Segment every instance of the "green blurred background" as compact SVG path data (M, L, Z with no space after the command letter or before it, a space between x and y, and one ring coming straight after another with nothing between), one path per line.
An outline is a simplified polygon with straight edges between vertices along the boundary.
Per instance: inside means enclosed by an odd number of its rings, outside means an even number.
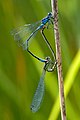
M51 73L47 73L45 79L45 93L43 101L41 105L41 107L37 113L32 113L30 110L30 106L35 91L42 71L43 65L43 63L41 63L35 59L20 47L19 48L14 40L14 38L10 35L10 31L15 28L23 25L26 23L33 23L39 20L40 20L47 15L47 13L51 11L51 5L50 0L0 0L0 120L61 120L59 101L58 94L59 93L58 89L57 70ZM68 0L64 1L58 0L59 14L59 26L61 45L62 54L62 58L63 72L66 102L67 120L80 120L80 1L78 0ZM50 52L42 38L40 34L41 33L38 33L31 45L31 50L37 55L43 58L47 56L51 56ZM46 34L54 50L55 50L55 46L54 35L52 29L48 29L50 30L45 30L45 34Z

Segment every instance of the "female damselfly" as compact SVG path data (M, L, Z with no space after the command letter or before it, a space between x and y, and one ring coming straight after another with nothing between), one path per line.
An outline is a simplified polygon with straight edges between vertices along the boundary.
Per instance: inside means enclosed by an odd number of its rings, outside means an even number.
M46 59L44 60L46 60L45 64L43 68L42 75L41 74L40 80L38 84L38 86L34 95L31 106L30 109L31 107L32 112L37 112L40 107L40 105L42 101L44 93L45 86L44 85L44 80L46 72L46 71L51 72L53 71L56 66L56 62L57 61L53 62L50 57L46 57Z

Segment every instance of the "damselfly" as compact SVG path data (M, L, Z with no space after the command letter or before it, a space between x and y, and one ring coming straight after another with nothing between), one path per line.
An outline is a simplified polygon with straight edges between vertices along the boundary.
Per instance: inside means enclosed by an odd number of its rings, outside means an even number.
M40 107L40 105L42 101L44 93L44 88L45 90L44 83L44 79L46 72L46 71L51 72L53 71L56 65L56 61L54 62L52 61L50 57L46 57L46 59L44 60L46 60L45 64L43 68L42 75L41 75L39 83L35 93L32 101L31 108L32 112L37 112Z
M28 43L31 38L40 30L43 37L48 46L52 53L54 59L55 61L55 57L54 52L49 42L44 34L44 32L43 32L45 28L48 28L50 24L53 24L53 18L54 20L52 13L51 12L49 13L48 14L46 17L39 21L33 24L26 24L23 26L17 28L12 31L11 30L11 34L15 37L13 38L18 42L19 46L22 46L24 50L27 50L31 55L37 59L42 62L45 62L45 60L40 58L35 55L29 50L29 46Z
M23 47L23 49L28 51L32 56L40 61L45 63L44 67L43 68L42 75L41 75L39 83L35 93L33 99L31 106L31 108L32 112L36 112L39 108L44 94L44 79L46 72L46 71L51 72L53 71L56 65L57 64L55 55L53 50L51 46L44 33L44 29L49 27L50 24L53 24L53 19L54 19L51 12L47 14L47 16L38 22L34 24L28 24L27 26L27 24L21 27L19 27L11 32L12 34L13 36L14 34L14 38L18 43L19 45ZM39 58L39 57L34 54L29 50L29 46L28 44L29 40L40 30L41 30L41 33L43 37L51 52L53 56L54 60L54 62L52 61L50 57L46 57L46 59ZM29 36L27 34L30 33ZM26 37L28 36L28 38Z

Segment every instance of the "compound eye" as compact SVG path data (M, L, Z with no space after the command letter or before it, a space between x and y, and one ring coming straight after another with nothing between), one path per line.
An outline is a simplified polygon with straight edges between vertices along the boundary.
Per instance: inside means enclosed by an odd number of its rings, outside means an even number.
M51 13L48 13L49 16Z
M47 14L49 15L47 16L52 16L52 12L51 12Z

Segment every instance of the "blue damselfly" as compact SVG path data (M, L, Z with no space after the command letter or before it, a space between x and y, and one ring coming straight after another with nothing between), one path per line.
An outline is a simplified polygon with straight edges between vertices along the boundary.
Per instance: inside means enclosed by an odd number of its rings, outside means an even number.
M31 55L37 59L42 62L45 62L45 60L40 58L35 55L29 50L29 46L28 43L31 38L40 30L43 37L49 48L52 53L54 59L55 61L55 55L53 50L49 42L44 34L44 32L43 32L45 28L48 28L50 24L53 24L53 20L54 18L51 12L49 13L48 14L46 17L39 21L33 24L26 24L23 26L17 28L12 31L11 30L11 34L15 37L14 38L17 42L19 45L20 46L22 46L24 50L27 50Z

